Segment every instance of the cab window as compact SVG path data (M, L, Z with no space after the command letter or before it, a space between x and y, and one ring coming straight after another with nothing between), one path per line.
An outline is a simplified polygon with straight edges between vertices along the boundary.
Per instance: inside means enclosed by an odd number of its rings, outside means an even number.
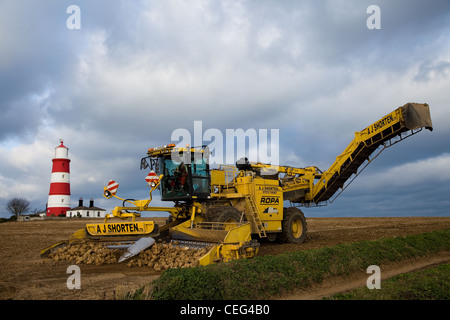
M172 161L170 157L168 158L161 158L160 167L163 171L164 176L161 180L161 191L162 199L182 198L189 196L190 187L189 182L189 178L188 169L187 165L183 162L179 163Z

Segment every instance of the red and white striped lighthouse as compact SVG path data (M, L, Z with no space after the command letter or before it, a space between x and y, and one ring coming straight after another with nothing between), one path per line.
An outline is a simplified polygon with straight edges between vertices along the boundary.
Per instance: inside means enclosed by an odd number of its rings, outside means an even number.
M68 148L63 145L63 141L61 140L61 144L55 148L55 156L52 160L53 163L52 168L50 188L46 216L53 216L66 215L66 211L70 208L70 160L68 157Z

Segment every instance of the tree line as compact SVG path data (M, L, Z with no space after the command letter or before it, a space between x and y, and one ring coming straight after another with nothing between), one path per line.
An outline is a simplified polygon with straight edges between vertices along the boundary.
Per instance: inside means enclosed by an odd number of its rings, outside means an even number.
M24 198L18 197L14 197L8 201L5 207L7 211L11 214L11 219L15 220L18 217L30 211L30 201ZM37 209L33 209L31 213L36 214L42 211L42 210Z

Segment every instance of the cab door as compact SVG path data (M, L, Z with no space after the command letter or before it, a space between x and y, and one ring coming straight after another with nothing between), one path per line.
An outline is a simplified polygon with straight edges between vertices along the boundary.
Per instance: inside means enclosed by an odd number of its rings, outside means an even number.
M193 154L192 160L189 166L188 165L189 169L191 181L191 194L196 197L200 199L205 199L210 198L211 187L210 186L210 174L209 165L204 157L200 154Z

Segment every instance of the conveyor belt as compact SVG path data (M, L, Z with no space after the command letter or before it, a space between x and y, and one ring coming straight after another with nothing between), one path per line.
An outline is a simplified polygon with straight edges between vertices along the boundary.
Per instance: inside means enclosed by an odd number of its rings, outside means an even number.
M342 154L337 157L335 162L331 165L329 169L322 174L319 180L313 187L310 193L293 201L302 205L317 205L329 200L340 190L345 189L345 185L353 175L357 176L374 158L386 148L420 131L425 127L432 131L432 125L428 104L421 104L409 103L401 107L359 132L355 132L355 137Z

